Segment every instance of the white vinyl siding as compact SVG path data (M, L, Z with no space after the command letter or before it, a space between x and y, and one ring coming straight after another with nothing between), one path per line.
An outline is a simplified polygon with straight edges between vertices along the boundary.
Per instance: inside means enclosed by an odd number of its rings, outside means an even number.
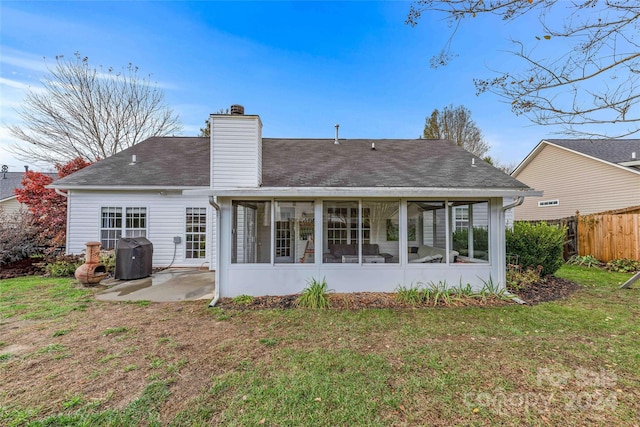
M173 267L206 266L214 270L215 254L215 231L216 211L209 205L206 197L198 196L186 196L171 193L164 195L154 191L145 192L141 191L122 192L112 191L85 191L71 190L68 202L68 211L69 215L67 239L67 253L80 254L85 250L85 243L92 241L100 241L101 219L101 207L108 206L132 207L144 205L147 209L146 237L153 245L153 261L154 267L168 266L173 261ZM185 213L187 208L199 208L206 209L207 215L206 243L207 259L187 259L185 255L186 239L186 217ZM181 237L181 243L174 245L174 237Z
M544 192L543 198L527 197L522 205L515 208L515 220L550 220L573 216L578 210L582 215L640 205L640 175L620 168L555 146L545 145L535 157L514 177L530 187ZM559 199L559 205L538 207L538 201Z
M261 124L258 116L217 116L213 115L211 119L211 184L213 188L259 187L262 181L261 176Z

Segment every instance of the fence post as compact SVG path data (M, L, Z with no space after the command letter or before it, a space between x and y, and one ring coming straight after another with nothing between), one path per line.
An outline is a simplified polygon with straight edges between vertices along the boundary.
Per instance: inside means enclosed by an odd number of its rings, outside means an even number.
M582 255L580 251L580 215L579 210L576 210L575 216L576 222L576 226L575 224L576 229L575 231L576 235L575 242L576 247L575 248L576 253L578 256L582 256Z

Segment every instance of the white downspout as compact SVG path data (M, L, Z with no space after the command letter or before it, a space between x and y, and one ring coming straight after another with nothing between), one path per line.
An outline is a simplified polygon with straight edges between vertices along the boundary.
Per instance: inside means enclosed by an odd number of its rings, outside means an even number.
M216 211L216 244L215 267L215 274L214 299L210 302L209 307L214 307L218 301L220 297L220 241L221 209L219 205L216 201L214 196L209 196L209 203Z
M501 210L503 221L503 226L505 222L504 218L506 210L520 206L524 201L524 196L518 196L516 200L510 204L503 206ZM505 295L510 298L515 302L519 304L526 304L526 302L514 295L507 291L506 290L506 282L505 285ZM506 263L506 242L504 238L502 243L505 247L504 253L505 257L505 265ZM506 271L506 264L505 269Z
M67 199L66 220L65 243L65 253L69 255L69 251L70 243L69 241L70 237L70 209L68 201L69 195L68 193L62 191L58 188L54 188L55 193Z
M524 202L524 196L518 196L516 200L512 203L508 205L502 207L502 211L504 212L509 209L519 206Z

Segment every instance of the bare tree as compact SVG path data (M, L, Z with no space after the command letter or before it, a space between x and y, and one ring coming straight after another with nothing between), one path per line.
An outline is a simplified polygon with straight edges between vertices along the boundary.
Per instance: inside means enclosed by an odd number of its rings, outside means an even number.
M482 159L496 168L508 174L514 171L518 164L517 162L512 162L504 163L490 156L486 156Z
M430 139L446 139L454 142L463 148L479 157L483 157L491 147L485 142L481 131L477 126L471 117L471 111L463 106L454 107L452 105L445 107L442 112L436 109L426 119L422 137Z
M11 132L18 139L29 143L25 146L13 145L12 150L20 159L53 164L64 163L78 157L92 162L110 156L151 136L163 136L177 133L182 129L178 118L169 107L164 104L164 92L150 81L150 76L140 77L136 66L130 64L121 71L90 67L88 59L76 52L74 59L67 60L57 55L55 68L48 68L48 73L43 80L44 90L30 90L18 114L24 124L8 126Z
M406 22L415 26L423 14L434 13L445 17L452 25L452 35L439 54L433 57L431 63L433 67L446 65L456 56L451 47L457 29L470 19L493 15L506 22L515 21L526 16L536 16L540 24L540 34L532 34L530 41L512 40L515 48L511 53L521 60L523 68L513 71L495 71L497 77L488 79L476 78L474 82L478 93L489 92L496 94L512 105L513 113L526 115L533 123L545 125L561 125L568 133L595 136L620 137L640 132L640 41L640 4L634 1L614 0L599 1L595 0L494 0L480 1L458 0L421 0L412 5ZM546 48L543 53L534 49L542 44Z

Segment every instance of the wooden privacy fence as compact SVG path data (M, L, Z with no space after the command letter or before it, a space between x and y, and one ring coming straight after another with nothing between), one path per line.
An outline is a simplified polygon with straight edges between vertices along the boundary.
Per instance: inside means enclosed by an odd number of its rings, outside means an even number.
M567 227L567 238L564 245L563 257L567 259L576 254L582 256L590 255L601 261L606 262L617 259L628 258L640 261L640 206L588 215L581 215L577 211L575 216L554 220L547 220L543 222L549 224ZM534 223L543 221L527 221Z
M576 213L577 233L577 244L578 254L582 256L591 255L599 260L607 262L613 260L624 258L640 260L640 207L587 215Z

